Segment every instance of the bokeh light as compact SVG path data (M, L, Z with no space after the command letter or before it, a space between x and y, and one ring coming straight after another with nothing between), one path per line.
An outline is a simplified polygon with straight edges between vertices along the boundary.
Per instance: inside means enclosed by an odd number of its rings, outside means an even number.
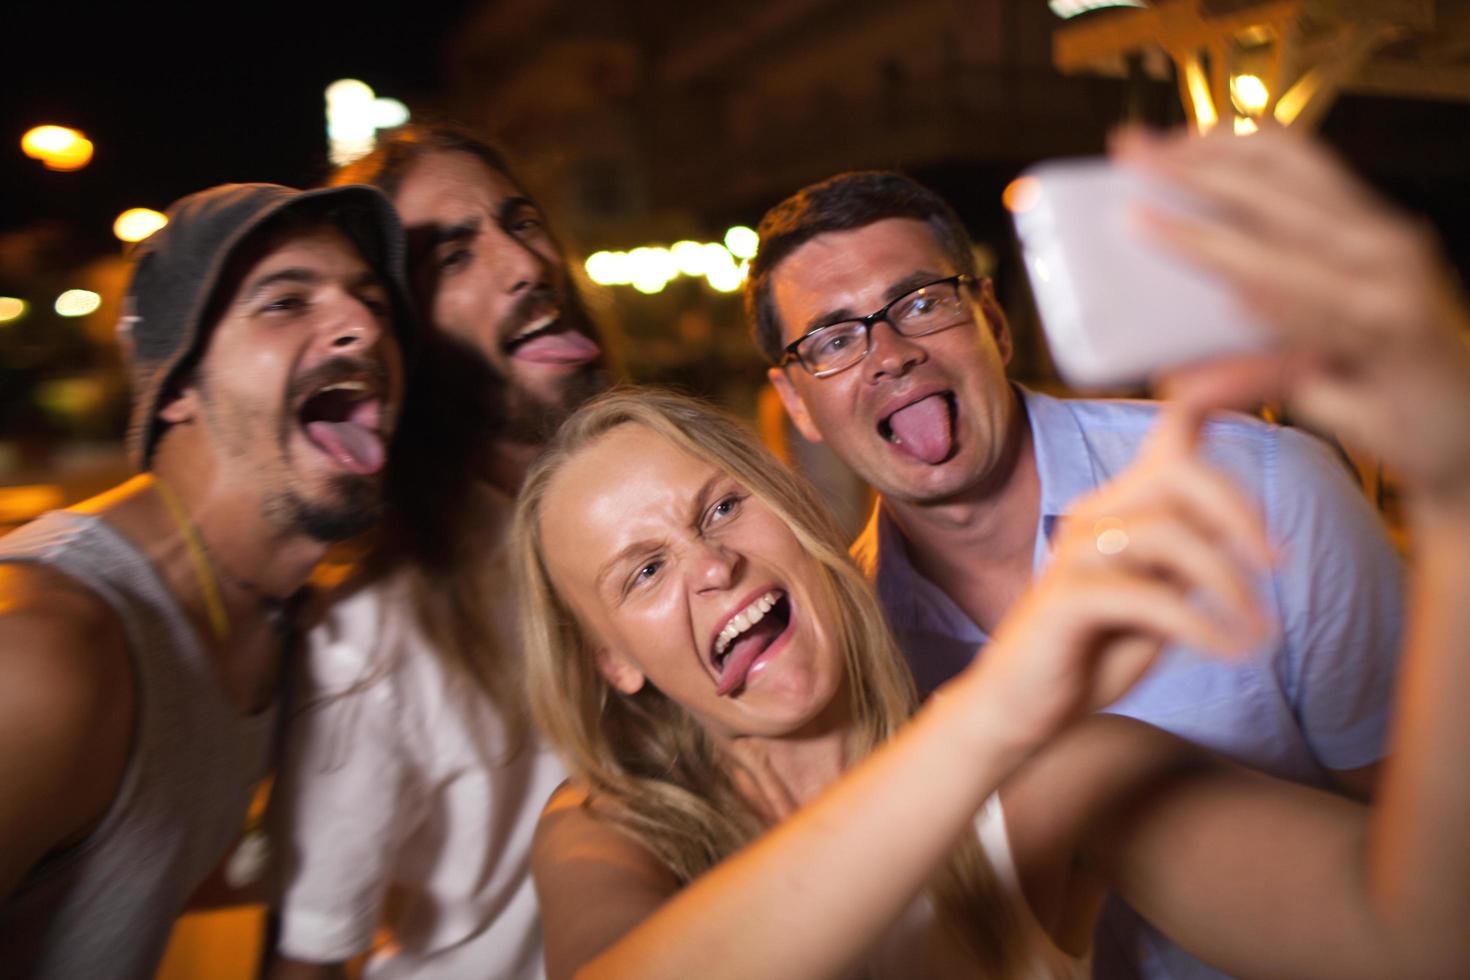
M631 283L631 271L626 252L598 251L589 256L584 264L588 277L597 285L627 285Z
M759 238L756 231L746 226L734 226L728 229L724 237L724 245L733 256L739 259L750 259L757 253Z
M400 126L408 122L410 115L409 109L402 101L392 98L380 97L375 99L372 104L372 118L376 129L385 129Z
M24 134L21 141L22 150L27 156L39 161L49 169L60 171L75 171L83 168L92 160L94 145L79 131L66 127L54 125L43 125L33 128Z
M79 289L71 289L62 293L55 301L54 308L56 313L65 317L77 317L89 315L97 310L101 304L101 297L96 293L89 290Z
M628 255L631 275L631 283L635 289L646 294L652 294L661 291L678 273L678 267L669 249L656 246L646 246L633 249Z
M1241 112L1251 116L1258 115L1264 111L1269 102L1269 91L1261 78L1252 74L1241 74L1230 77L1230 89L1232 101Z
M630 285L642 293L652 295L660 292L676 277L704 278L715 291L726 293L737 291L745 279L749 264L749 258L737 261L738 255L721 243L681 240L668 247L644 246L627 251L600 251L592 253L584 262L588 279L599 285ZM734 242L743 251L752 251L755 241L737 234Z
M1027 175L1016 178L1005 187L1002 193L1002 205L1012 213L1018 214L1030 210L1039 201L1041 193L1040 181L1035 177Z
M377 130L402 125L410 119L410 112L406 105L397 99L378 97L370 86L358 79L340 79L330 84L325 91L329 157L335 166L345 165L373 150Z
M707 266L704 245L695 241L683 240L676 243L670 247L670 251L681 274L692 277L704 276Z
M710 286L717 291L724 293L734 292L740 288L741 274L733 255L723 245L713 244L705 248L706 264L705 277Z
M16 297L0 296L0 323L8 323L19 319L24 316L28 309L28 305L25 300Z
M148 208L132 208L121 213L114 222L113 230L116 237L125 242L134 243L142 241L166 225L168 220L164 214Z

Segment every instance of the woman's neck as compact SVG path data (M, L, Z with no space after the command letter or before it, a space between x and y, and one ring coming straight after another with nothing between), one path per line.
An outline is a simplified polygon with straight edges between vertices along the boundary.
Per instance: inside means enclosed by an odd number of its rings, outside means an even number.
M748 736L723 741L722 747L731 767L731 778L737 789L763 817L774 823L786 818L837 780L850 761L851 732L849 726L835 726L814 734L771 738Z

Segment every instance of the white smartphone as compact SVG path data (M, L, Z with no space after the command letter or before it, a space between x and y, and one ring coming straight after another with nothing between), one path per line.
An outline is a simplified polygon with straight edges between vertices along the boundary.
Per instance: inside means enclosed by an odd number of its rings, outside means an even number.
M1006 196L1053 359L1065 381L1076 387L1102 390L1134 387L1159 372L1216 356L1258 349L1268 344L1267 333L1220 280L1147 239L1137 224L1137 213L1145 208L1167 213L1203 214L1202 204L1173 189L1155 186L1137 173L1116 167L1105 158L1049 161L1026 170L1008 190Z

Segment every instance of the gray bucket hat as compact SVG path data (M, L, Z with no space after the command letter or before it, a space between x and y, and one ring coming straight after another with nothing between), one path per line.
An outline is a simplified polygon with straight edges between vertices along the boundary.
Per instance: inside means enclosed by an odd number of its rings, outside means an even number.
M180 378L207 345L210 324L203 322L231 260L257 231L280 214L304 210L321 215L349 235L392 297L394 329L407 354L413 338L412 307L405 277L405 247L402 227L390 202L378 189L361 184L302 191L274 184L227 184L186 196L169 208L169 223L134 249L135 264L118 327L132 381L132 406L128 438L129 457L136 470L146 470L164 426L156 415Z

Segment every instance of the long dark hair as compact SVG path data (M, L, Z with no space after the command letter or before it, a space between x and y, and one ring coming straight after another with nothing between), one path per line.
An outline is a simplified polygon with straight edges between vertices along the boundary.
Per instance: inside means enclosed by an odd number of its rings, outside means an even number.
M529 723L522 693L522 674L518 650L503 648L490 599L511 587L490 562L488 552L503 534L483 496L491 493L478 477L488 445L504 420L503 381L496 377L478 350L437 333L426 320L391 455L386 485L387 508L382 528L355 576L361 583L400 573L406 579L417 624L432 648L453 675L484 694L498 710L505 732L503 759L508 760L524 745ZM502 153L488 142L457 126L412 124L380 134L374 151L334 171L328 184L366 183L395 198L409 172L426 156L444 153L467 153L520 188ZM565 304L585 316L575 289L568 289ZM391 665L380 660L371 667L367 683Z

